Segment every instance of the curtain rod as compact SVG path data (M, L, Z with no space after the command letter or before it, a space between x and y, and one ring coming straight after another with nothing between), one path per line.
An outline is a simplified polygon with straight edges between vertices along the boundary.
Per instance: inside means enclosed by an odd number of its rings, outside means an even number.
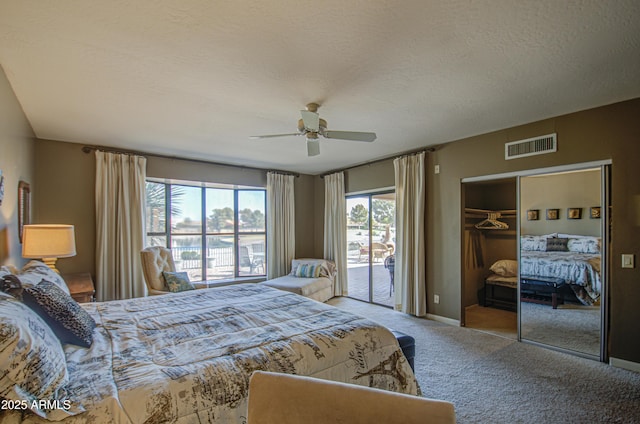
M97 150L113 153L124 154L129 155L150 156L164 159L179 160L211 165L216 165L251 170L270 172L286 175L292 175L297 178L301 175L298 173L273 169L268 169L248 166L231 164L226 163L179 157L137 151L125 149L119 149L102 146L92 146L86 145L82 147L82 151L87 154Z
M411 155L416 154L423 152L431 153L437 150L439 146L432 146L434 147L416 149L393 155L354 165L340 169L333 170L322 174L320 174L320 178L324 178L325 176L333 174L333 173L342 172L364 166L366 166L385 161Z

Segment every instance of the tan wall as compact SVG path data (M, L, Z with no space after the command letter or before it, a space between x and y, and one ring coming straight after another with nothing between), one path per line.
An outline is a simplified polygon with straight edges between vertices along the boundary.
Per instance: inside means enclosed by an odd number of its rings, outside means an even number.
M56 266L62 273L89 272L95 277L95 160L93 155L82 153L81 145L47 140L36 140L35 169L36 188L33 192L33 196L37 201L37 205L34 209L34 223L71 224L75 226L76 248L77 253L75 257L59 259Z
M21 255L22 246L19 239L18 226L18 187L19 181L24 181L30 184L32 189L37 189L33 178L34 133L6 77L4 70L0 66L0 169L4 178L4 195L0 208L0 264L20 267L26 262Z

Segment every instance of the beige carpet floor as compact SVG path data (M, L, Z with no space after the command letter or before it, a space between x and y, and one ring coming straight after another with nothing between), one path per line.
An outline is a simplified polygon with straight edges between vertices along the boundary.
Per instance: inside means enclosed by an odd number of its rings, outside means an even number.
M414 317L385 308L346 298L334 298L327 303L368 318L385 326L413 336L416 341L416 376L425 397L447 400L454 404L458 423L640 423L640 374L598 362L488 333Z

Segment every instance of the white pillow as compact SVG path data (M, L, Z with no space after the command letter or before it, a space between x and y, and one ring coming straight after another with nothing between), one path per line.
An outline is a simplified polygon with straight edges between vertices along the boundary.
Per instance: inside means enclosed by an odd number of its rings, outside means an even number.
M578 253L600 253L600 247L601 239L597 237L581 237L579 238L569 238L567 246L568 251Z
M513 277L518 275L518 262L515 260L498 260L490 267L490 271L498 275L505 277Z
M16 274L23 286L36 286L44 279L53 283L60 287L65 293L70 295L69 289L64 280L59 274L40 261L32 260L26 264L18 274Z
M65 387L68 381L68 373L65 355L60 342L51 329L36 313L23 303L3 296L0 300L0 334L4 334L0 341L0 397L7 400L12 400L20 404L24 402L36 415L52 420L59 420L83 411L83 407L70 400ZM58 400L61 405L68 405L69 409L56 409L48 410L40 409L33 400Z
M546 251L547 241L548 236L536 236L526 235L521 237L521 250L528 251Z

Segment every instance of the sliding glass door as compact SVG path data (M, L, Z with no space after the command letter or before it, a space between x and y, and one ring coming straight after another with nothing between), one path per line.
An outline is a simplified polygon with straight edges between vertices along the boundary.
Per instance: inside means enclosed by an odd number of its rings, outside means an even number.
M394 287L393 282L395 238L395 192L388 192L351 196L347 197L347 217L348 285L349 297L368 302L389 306L393 306Z

